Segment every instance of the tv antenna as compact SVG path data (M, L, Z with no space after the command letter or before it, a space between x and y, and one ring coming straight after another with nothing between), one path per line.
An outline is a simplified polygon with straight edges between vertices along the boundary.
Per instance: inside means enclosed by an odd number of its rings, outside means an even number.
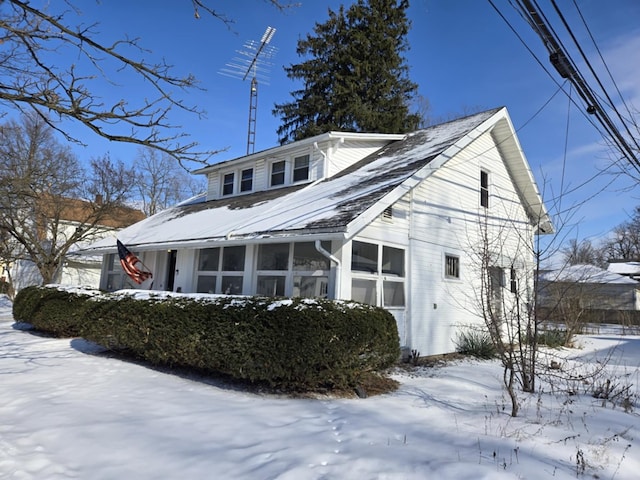
M257 113L258 79L268 85L268 78L265 74L271 65L270 61L275 55L277 49L269 44L275 33L276 29L272 27L268 26L260 41L251 40L245 43L242 50L235 51L243 57L235 57L219 71L220 74L237 78L244 80L251 76L250 88L249 111L247 142L247 155L255 152L256 118Z

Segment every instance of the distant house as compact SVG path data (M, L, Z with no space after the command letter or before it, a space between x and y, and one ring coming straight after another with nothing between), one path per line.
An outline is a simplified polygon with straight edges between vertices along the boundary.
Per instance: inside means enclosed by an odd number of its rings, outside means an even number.
M92 233L82 241L71 246L59 271L54 281L59 284L70 285L82 285L98 288L100 284L102 261L102 255L74 255L78 250L96 241L106 237L113 237L114 233L122 228L133 224L145 218L145 214L141 211L130 207L122 206L114 209L101 217L92 228ZM94 203L80 199L68 198L43 199L47 203L40 209L46 217L48 211L51 216L55 215L58 220L57 243L65 243L78 228L86 228L86 224L91 222L92 213L95 205L102 201L99 196ZM34 264L27 257L15 261L10 265L6 265L4 269L10 269L14 292L31 285L38 285L42 283L42 278ZM42 226L41 238L47 240L46 227Z
M607 270L610 272L625 276L635 280L640 280L640 262L636 261L622 261L612 261L608 266Z
M499 108L407 134L387 134L331 132L209 166L194 173L208 176L207 193L152 216L121 231L118 238L154 271L153 289L186 292L351 299L384 307L395 316L402 345L426 355L454 351L454 336L459 326L482 322L472 298L480 280L471 250L481 242L480 227L488 225L503 235L494 269L524 276L533 271L531 255L520 246L538 233L549 233L553 228L505 107ZM113 239L104 239L83 250L87 254L104 253L101 288L121 289L127 280L120 267ZM508 284L502 290L509 296Z
M541 273L539 277L539 293L538 302L540 306L549 310L571 315L588 310L599 311L605 310L618 311L640 310L640 283L628 277L591 265L572 265L560 269Z

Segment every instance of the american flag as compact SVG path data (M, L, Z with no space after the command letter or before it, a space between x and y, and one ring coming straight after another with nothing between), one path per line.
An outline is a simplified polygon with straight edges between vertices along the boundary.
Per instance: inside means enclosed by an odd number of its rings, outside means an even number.
M146 280L153 277L150 271L141 270L137 265L139 265L145 268L141 261L132 253L117 239L117 247L121 265L123 269L132 280L137 284L141 284Z

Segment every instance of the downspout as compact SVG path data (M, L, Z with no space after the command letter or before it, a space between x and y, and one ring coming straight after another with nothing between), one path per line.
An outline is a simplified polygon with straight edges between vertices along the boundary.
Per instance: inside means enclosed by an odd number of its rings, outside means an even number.
M334 295L334 299L338 299L336 294L342 290L340 290L341 284L341 261L336 257L322 247L320 240L315 240L315 247L318 252L336 264L335 273L335 280Z
M323 174L318 177L323 179L327 177L328 159L326 152L319 148L318 143L314 141L313 145L314 149L318 151L322 155L323 159L323 168L322 173ZM316 181L312 185L316 183L317 183L317 179Z

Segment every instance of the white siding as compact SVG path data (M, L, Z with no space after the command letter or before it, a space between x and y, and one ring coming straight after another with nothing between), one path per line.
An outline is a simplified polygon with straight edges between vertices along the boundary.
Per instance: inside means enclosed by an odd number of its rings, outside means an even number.
M269 174L267 170L268 165L265 159L261 159L255 162L253 177L253 187L252 191L260 191L266 189Z
M328 167L327 178L332 176L378 150L390 142L387 141L379 141L375 142L369 141L362 141L348 140L341 144L337 144L337 147L330 151L330 159Z
M528 255L531 239L531 229L524 210L491 135L485 134L435 172L414 190L410 241L411 269L412 273L410 323L411 346L425 355L444 353L455 350L454 340L457 327L481 323L478 304L480 267L477 252L482 243L481 226L486 219L490 236L500 246L495 258L506 266L514 260ZM460 260L460 280L444 279L445 254L457 255ZM480 205L480 169L489 171L489 207L486 212Z
M208 173L207 181L208 179L207 196L207 200L215 199L219 198L220 194L221 187L220 182L220 175L218 171Z

